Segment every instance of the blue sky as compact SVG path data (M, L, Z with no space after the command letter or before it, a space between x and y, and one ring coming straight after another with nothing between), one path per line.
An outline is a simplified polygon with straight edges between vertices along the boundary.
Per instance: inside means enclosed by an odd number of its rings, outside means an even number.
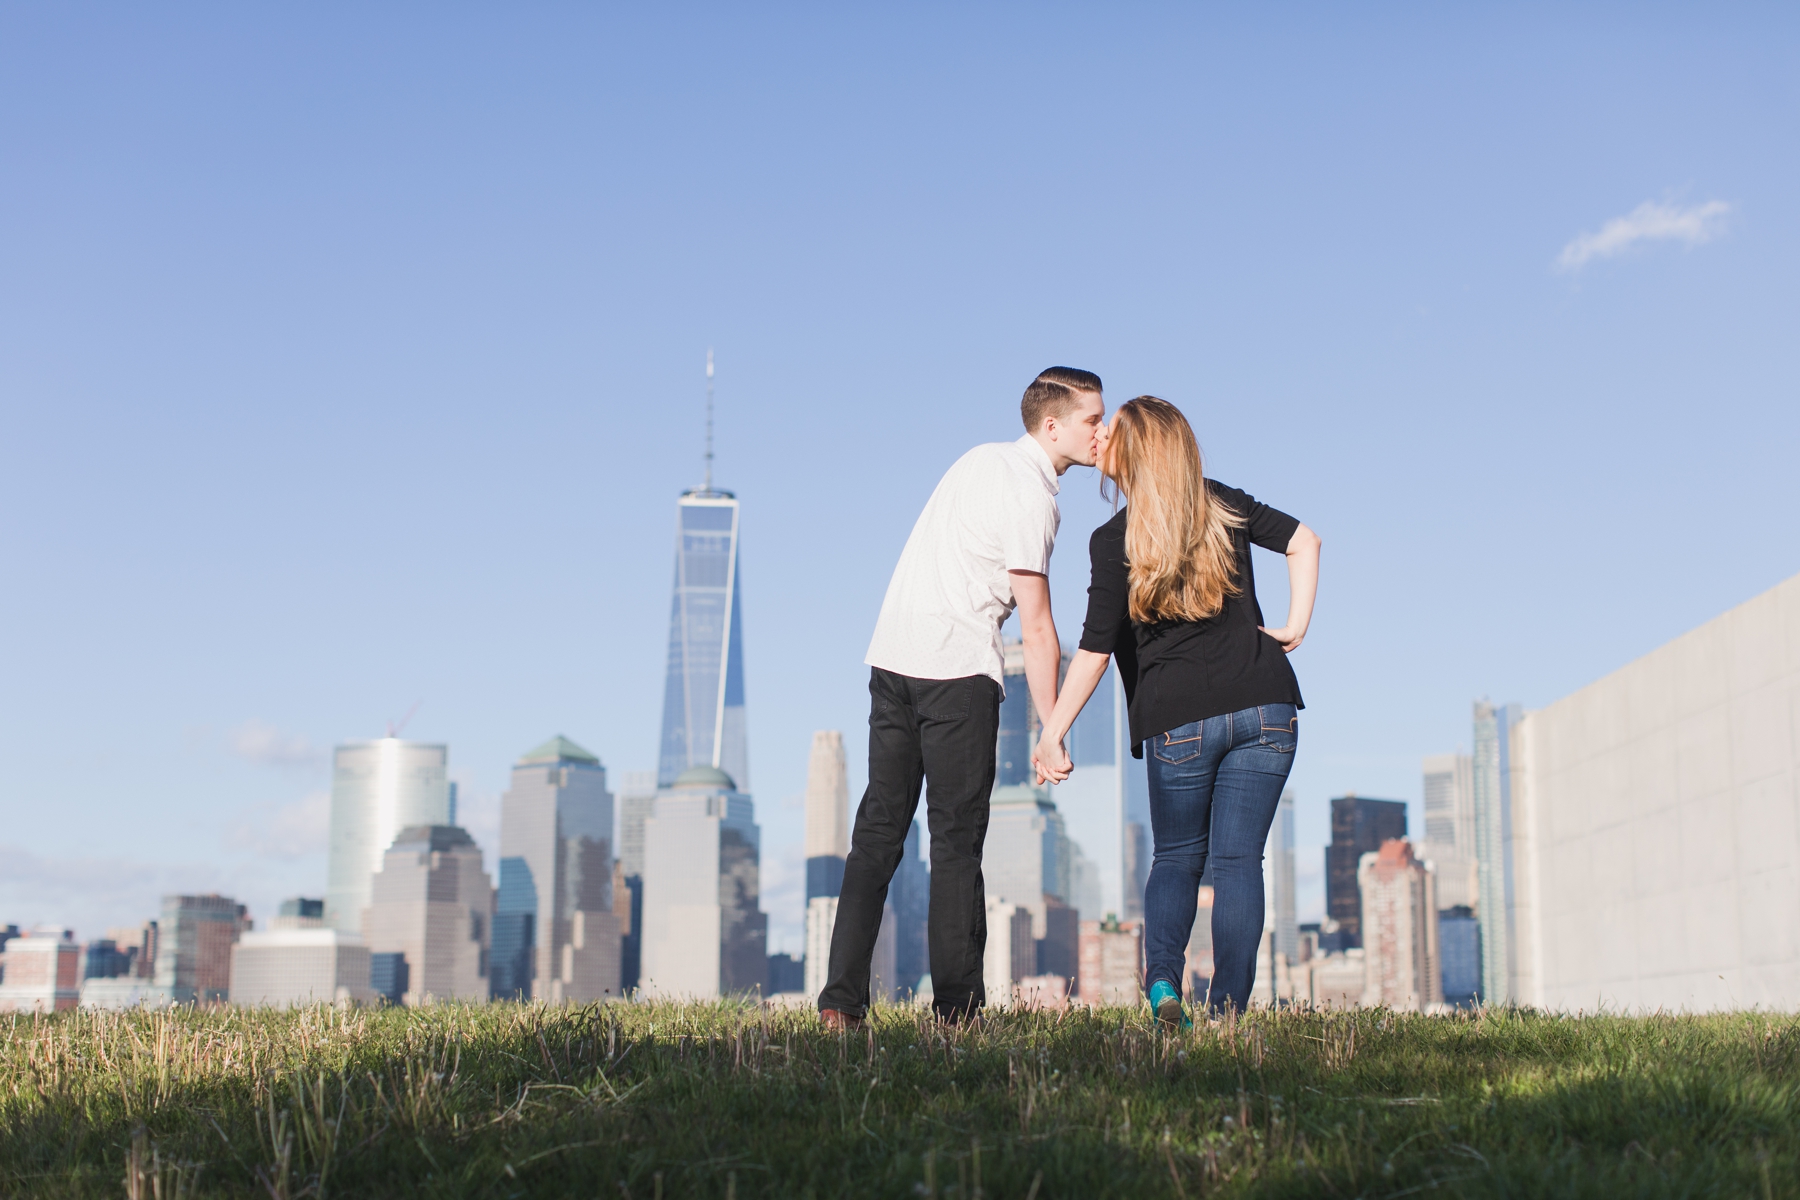
M1193 419L1215 475L1307 520L1326 540L1318 618L1295 664L1308 700L1295 776L1303 848L1326 841L1326 798L1344 791L1418 801L1420 756L1466 745L1473 697L1544 705L1800 570L1800 338L1800 19L1778 5L1526 7L916 6L903 14L827 7L180 6L10 6L0 12L0 920L135 924L164 890L227 889L265 918L280 895L321 890L326 751L420 705L406 734L448 743L472 828L486 837L512 759L556 731L592 747L615 772L654 766L676 493L698 481L705 349L718 352L718 482L741 495L751 754L776 934L793 944L802 777L812 729L844 728L860 778L867 638L894 558L938 474L972 443L1015 437L1021 387L1052 362L1099 371L1113 401L1154 391ZM1108 511L1081 469L1067 476L1053 589L1065 639L1078 633L1088 534ZM1302 911L1318 909L1318 853L1302 850ZM1259 562L1265 603L1284 604L1279 559Z

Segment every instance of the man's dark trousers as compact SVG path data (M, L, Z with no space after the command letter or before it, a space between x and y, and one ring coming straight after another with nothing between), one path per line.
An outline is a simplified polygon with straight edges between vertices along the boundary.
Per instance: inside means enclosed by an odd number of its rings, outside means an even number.
M870 684L869 783L856 814L832 939L827 978L818 1006L862 1017L869 1006L871 961L890 881L904 853L904 844L925 783L931 871L929 950L935 1011L951 1020L984 1006L985 898L981 862L993 783L1001 687L986 675L944 680L915 679L874 667Z

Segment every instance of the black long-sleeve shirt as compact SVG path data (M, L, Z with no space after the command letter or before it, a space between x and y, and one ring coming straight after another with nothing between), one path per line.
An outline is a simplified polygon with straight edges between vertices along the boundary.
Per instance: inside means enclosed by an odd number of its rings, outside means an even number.
M1125 555L1126 510L1096 529L1090 539L1091 578L1088 609L1079 648L1116 657L1126 692L1133 757L1142 757L1141 742L1184 724L1262 704L1287 703L1304 708L1296 677L1280 644L1258 627L1265 624L1256 597L1250 545L1284 553L1300 523L1294 517L1263 504L1243 492L1208 479L1209 497L1245 518L1245 524L1233 530L1240 594L1226 597L1220 613L1201 621L1175 620L1141 624L1130 620L1128 610L1128 566Z

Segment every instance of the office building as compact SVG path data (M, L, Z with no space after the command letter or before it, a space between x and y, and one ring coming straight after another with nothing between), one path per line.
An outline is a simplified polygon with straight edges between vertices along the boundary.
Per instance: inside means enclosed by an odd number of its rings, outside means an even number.
M1428 756L1422 760L1424 824L1424 837L1418 853L1433 864L1437 879L1440 904L1446 908L1461 906L1474 907L1479 891L1475 845L1473 758L1465 753Z
M1080 961L1078 994L1082 1003L1091 1006L1136 1006L1142 1000L1142 921L1121 921L1109 914L1103 921L1082 921L1080 929Z
M1362 923L1365 975L1362 1004L1407 1011L1424 1011L1442 1002L1435 880L1427 864L1417 859L1409 841L1390 838L1377 851L1363 855L1357 874L1362 894Z
M901 861L889 885L888 904L894 915L895 985L898 999L910 999L929 972L929 917L931 876L923 850L920 821L916 820L908 830Z
M614 912L620 924L621 942L621 994L628 994L637 987L640 975L644 845L643 838L644 823L653 810L656 796L656 772L623 772L617 801L619 812L619 858L615 868Z
M738 791L730 775L716 768L698 765L683 772L658 795L654 811L645 823L642 990L652 997L709 998L766 990L767 917L760 909L760 837L751 797Z
M986 902L987 939L983 958L983 980L987 1007L1006 1008L1012 1006L1014 985L1029 976L1036 975L1037 940L1033 936L1034 915L1028 906L1008 902L990 895Z
M0 1013L22 1013L63 1011L76 1008L80 999L82 959L82 947L74 941L72 932L60 928L44 926L23 933L11 934L0 951Z
M231 967L231 949L241 934L253 928L246 909L228 896L208 895L165 895L158 925L154 973L155 986L173 1003L211 1003L228 1001Z
M1513 987L1517 979L1518 965L1515 933L1517 896L1514 890L1512 768L1515 735L1523 715L1519 704L1495 706L1484 700L1473 705L1472 787L1477 871L1476 915L1481 927L1482 992L1491 1003L1507 1003L1518 999Z
M1325 851L1327 915L1338 923L1342 946L1349 947L1361 946L1361 895L1358 872L1361 856L1377 851L1386 840L1407 837L1406 808L1404 802L1363 798L1350 793L1331 800L1332 841Z
M805 967L803 958L796 958L784 951L769 956L768 975L769 995L802 994L805 988Z
M809 1001L816 1001L827 981L830 949L838 903L838 896L812 898L807 902L804 933L804 989Z
M82 979L106 979L133 976L138 947L131 945L121 947L114 938L103 938L88 942L85 949Z
M1441 908L1438 917L1438 941L1442 967L1440 975L1444 1003L1462 1007L1478 1004L1481 999L1481 971L1479 926L1472 909L1466 905Z
M1206 997L1214 971L1212 928L1212 916L1214 905L1214 889L1208 882L1198 886L1195 919L1190 929L1183 967L1186 993L1198 1001ZM1211 880L1209 871L1202 878Z
M806 876L806 899L840 894L849 842L849 823L847 769L842 734L837 731L817 731L813 737L807 780L805 834Z
M370 902L365 911L365 953L402 955L409 979L400 1001L409 1006L456 1000L485 1000L489 997L488 959L493 893L480 850L465 829L446 825L418 825L400 831L372 882Z
M369 904L371 882L385 854L402 829L422 825L453 825L453 793L447 778L447 746L391 738L346 742L334 750L325 922L348 933L361 933L364 908Z
M1800 708L1800 576L1793 577L1545 708L1512 719L1495 749L1498 798L1506 802L1496 862L1508 866L1511 953L1504 960L1508 999L1553 1010L1688 1011L1800 1008L1800 865L1800 738L1793 716ZM1485 880L1481 921L1485 986L1496 963L1490 947Z
M402 1006L405 1002L405 995L410 987L410 970L404 953L388 952L370 955L370 988L377 998L391 1006Z
M1067 835L1059 807L1048 799L1048 788L1017 786L995 787L991 797L989 823L982 861L986 897L1025 907L1032 914L1034 943L1045 943L1046 952L1064 975L1071 972L1078 953L1079 914L1069 900L1081 875L1078 847ZM1051 908L1069 909L1073 918L1050 924ZM1051 968L1027 963L1023 975L1051 973Z
M585 1003L621 994L620 925L614 914L613 798L606 786L606 771L595 755L559 735L525 754L513 767L510 786L501 799L500 885L495 901L491 985L496 998L542 999L551 1003Z
M372 1003L377 995L371 986L371 954L363 937L326 926L321 918L292 918L265 931L245 931L232 949L230 993L233 1004L244 1007L291 1007L319 1003Z
M1299 960L1299 940L1297 918L1295 816L1295 795L1290 789L1281 795L1268 838L1266 875L1269 893L1266 906L1266 926L1273 932L1272 951L1291 963Z
M731 492L712 489L709 477L705 485L682 494L677 507L676 554L658 777L659 786L669 788L687 769L701 765L722 771L733 779L733 790L749 791L739 569L739 502Z
M158 938L158 921L147 920L136 926L113 927L106 930L106 937L131 958L128 976L148 981L153 978Z

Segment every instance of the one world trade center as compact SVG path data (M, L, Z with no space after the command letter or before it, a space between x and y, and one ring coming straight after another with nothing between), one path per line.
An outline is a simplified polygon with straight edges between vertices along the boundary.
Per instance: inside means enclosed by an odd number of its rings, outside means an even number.
M739 502L732 493L711 487L710 411L706 485L683 493L678 503L676 557L657 786L668 788L683 771L696 765L723 769L740 792L749 792L738 562Z

